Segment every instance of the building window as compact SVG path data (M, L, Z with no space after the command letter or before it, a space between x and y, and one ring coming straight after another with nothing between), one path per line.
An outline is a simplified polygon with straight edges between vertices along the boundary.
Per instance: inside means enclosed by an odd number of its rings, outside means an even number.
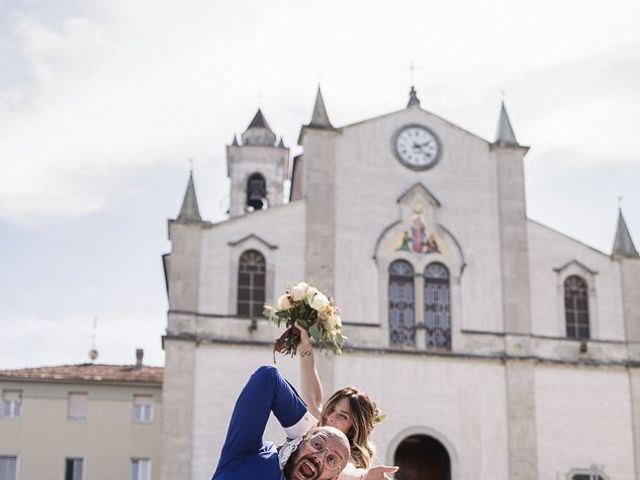
M72 420L86 420L87 414L88 394L79 392L70 392L68 398L68 418Z
M604 473L602 469L597 466L598 465L593 464L590 468L584 468L574 469L570 471L566 478L570 480L607 480L608 478Z
M412 266L409 262L402 260L396 260L389 267L389 288L388 292L389 302L389 322L390 344L398 346L415 346L415 340L414 287L414 270Z
M251 210L260 210L267 207L267 199L266 182L264 176L259 173L254 173L249 176L247 183L247 207Z
M450 296L450 290L449 273L446 267L439 263L432 263L426 267L424 274L424 317L426 333L426 344L427 348L443 349L450 350L451 346Z
M264 256L259 252L255 250L248 250L241 254L239 261L238 284L238 291L237 314L244 317L254 318L262 315L265 301L266 265Z
M564 283L564 300L565 308L566 330L567 337L579 339L586 339L590 338L589 325L588 292L587 282L579 276L573 275L567 278Z
M131 480L149 480L151 471L150 460L148 459L131 459Z
M143 423L151 423L153 419L153 397L150 395L134 395L133 402L133 408L132 417L134 422Z
M65 463L65 480L83 480L83 470L84 462L82 458L66 458Z
M16 480L17 476L17 456L0 456L0 480Z
M21 416L22 392L17 390L4 390L2 396L2 413L3 417L12 418L17 418Z

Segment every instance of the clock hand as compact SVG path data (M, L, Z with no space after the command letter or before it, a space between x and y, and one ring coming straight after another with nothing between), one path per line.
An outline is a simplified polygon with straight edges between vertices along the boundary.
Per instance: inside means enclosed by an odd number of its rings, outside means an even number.
M414 150L418 150L425 155L429 157L431 157L431 153L426 151L425 151L423 147L427 146L432 142L430 141L427 142L423 144L419 144L415 142L414 141L413 148Z

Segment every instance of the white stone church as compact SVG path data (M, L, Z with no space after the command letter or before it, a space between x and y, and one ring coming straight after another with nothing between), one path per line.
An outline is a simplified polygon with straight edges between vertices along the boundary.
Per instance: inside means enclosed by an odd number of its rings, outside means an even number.
M612 253L601 252L527 217L523 165L528 148L518 143L503 104L496 139L490 142L421 108L416 92L412 87L407 108L346 126L332 126L319 89L310 123L301 127L299 141L304 153L292 159L259 110L240 139L226 147L228 175L231 181L229 219L215 224L200 218L192 177L178 218L168 222L172 251L163 257L170 308L164 344L166 363L163 398L162 480L206 480L213 472L237 394L255 367L272 362L271 347L279 332L262 318L262 308L294 283L305 280L334 295L341 309L348 346L341 356L317 354L326 399L335 389L352 384L368 392L387 416L375 430L378 462L399 465L398 480L559 480L640 480L640 259L620 211ZM298 385L298 359L279 356L278 366L294 385ZM274 424L266 432L277 442L283 436Z

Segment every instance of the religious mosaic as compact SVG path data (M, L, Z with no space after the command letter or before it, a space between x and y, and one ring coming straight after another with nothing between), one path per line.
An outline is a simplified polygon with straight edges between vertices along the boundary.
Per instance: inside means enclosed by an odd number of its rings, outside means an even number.
M410 224L408 225L391 239L390 246L390 251L405 251L417 254L428 254L439 253L444 255L448 254L446 245L443 239L437 232L434 226L429 223L426 218L423 207L418 204L413 207L413 212Z

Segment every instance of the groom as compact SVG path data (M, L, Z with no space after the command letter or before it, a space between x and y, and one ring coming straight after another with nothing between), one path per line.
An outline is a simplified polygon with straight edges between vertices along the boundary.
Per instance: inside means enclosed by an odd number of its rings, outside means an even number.
M333 427L321 427L310 429L318 422L307 410L306 406L293 388L280 374L274 366L262 366L255 371L242 391L236 403L217 467L211 480L323 480L336 479L347 464L350 453L349 442L343 433ZM299 440L285 445L280 456L287 450L291 457L279 459L277 450L272 442L265 442L262 437L271 411L283 427L288 438Z

